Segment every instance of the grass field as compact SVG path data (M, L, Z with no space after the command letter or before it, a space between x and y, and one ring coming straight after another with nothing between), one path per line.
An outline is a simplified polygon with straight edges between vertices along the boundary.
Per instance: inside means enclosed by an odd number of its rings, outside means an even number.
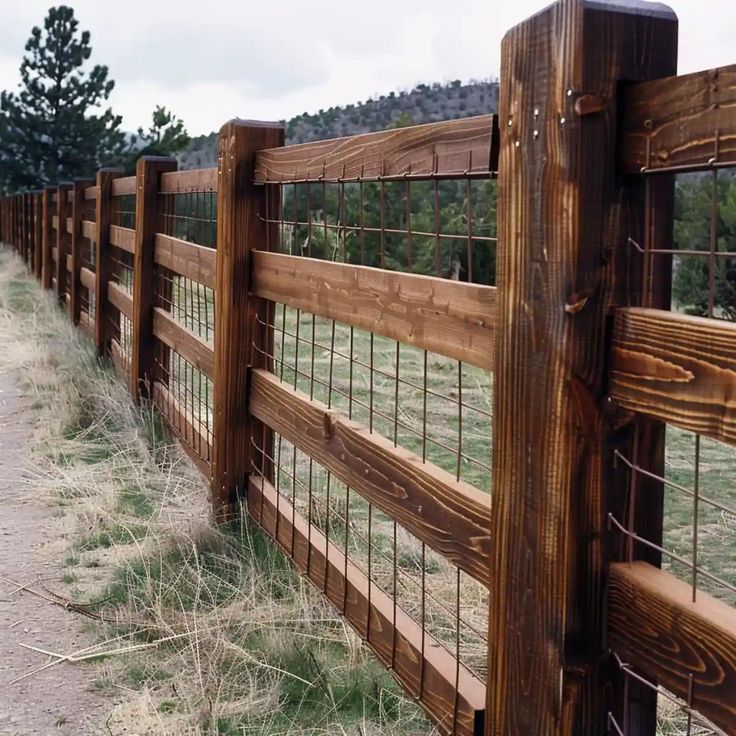
M145 733L300 734L416 734L433 732L422 716L308 583L293 573L287 560L249 523L218 531L206 524L206 486L150 411L136 410L112 373L99 370L88 346L23 273L16 260L2 256L2 338L15 346L3 362L25 372L24 390L33 398L41 427L38 448L46 467L41 483L59 504L68 543L66 584L70 596L87 600L106 598L99 612L112 620L94 627L107 647L133 642L151 645L143 653L115 655L99 667L98 688L127 696L109 723L115 736L130 722L147 724ZM318 318L276 309L275 371L285 381L481 489L490 492L492 381L489 373L411 348L377 337ZM424 613L428 631L453 650L459 642L462 661L483 675L488 604L486 591L462 574L459 638L456 615L458 577L454 568L374 509L368 534L368 505L284 440L275 443L279 489L366 570L370 536L372 577L418 618L421 614L421 576L425 579ZM734 516L699 503L699 565L736 585ZM725 445L702 439L699 480L701 493L734 507L736 452ZM675 489L666 491L665 548L688 559L692 556L693 498ZM693 435L669 427L666 466L667 480L692 489L695 446ZM663 736L686 734L686 717L662 699L659 733ZM698 586L734 603L732 593L701 578ZM667 565L688 582L692 573L684 566ZM693 734L711 734L705 727L696 727Z

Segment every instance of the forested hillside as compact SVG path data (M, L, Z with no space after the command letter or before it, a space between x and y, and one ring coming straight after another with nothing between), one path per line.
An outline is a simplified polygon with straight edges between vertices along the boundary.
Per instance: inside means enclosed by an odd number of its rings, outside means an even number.
M494 81L472 82L466 85L456 80L449 83L420 84L410 91L392 92L364 102L335 107L312 114L306 112L286 122L286 143L298 143L347 136L399 126L460 118L496 112L498 108L498 83ZM217 132L193 138L189 146L179 157L181 168L212 167L216 165L216 146Z

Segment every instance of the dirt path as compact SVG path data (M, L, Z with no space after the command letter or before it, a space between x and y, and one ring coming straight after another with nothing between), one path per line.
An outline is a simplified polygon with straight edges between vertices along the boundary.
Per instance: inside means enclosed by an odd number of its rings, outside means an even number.
M46 656L23 648L22 643L50 651L68 653L90 645L93 641L83 630L84 618L18 589L10 580L25 585L42 579L54 591L62 588L63 563L49 546L48 541L54 528L53 509L41 502L34 502L32 485L28 483L28 463L32 430L28 407L18 393L14 380L9 375L0 375L0 734L12 736L104 733L104 715L112 705L90 690L94 676L91 666L65 664L57 665L14 684L12 681L50 661Z

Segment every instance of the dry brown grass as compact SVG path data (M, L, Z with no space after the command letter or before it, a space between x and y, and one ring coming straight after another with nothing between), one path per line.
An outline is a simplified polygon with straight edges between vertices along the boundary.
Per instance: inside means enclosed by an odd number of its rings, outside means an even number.
M247 522L217 530L209 521L206 483L150 409L135 407L112 369L100 367L88 342L70 325L67 318L24 272L21 262L4 252L0 259L0 370L16 372L37 418L33 487L28 490L59 506L57 536L49 542L66 561L68 572L55 588L74 601L98 601L94 608L104 621L91 623L99 651L117 652L93 663L61 666L96 666L98 688L111 694L111 713L103 732L117 734L425 734L434 732L416 705L405 698L396 684L308 582L294 573L285 557ZM121 651L140 644L138 651Z

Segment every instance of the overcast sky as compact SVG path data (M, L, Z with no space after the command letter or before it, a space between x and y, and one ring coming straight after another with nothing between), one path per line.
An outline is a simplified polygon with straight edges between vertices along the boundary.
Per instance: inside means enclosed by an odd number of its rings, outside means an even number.
M547 4L544 0L363 0L359 3L343 0L129 0L115 4L106 0L70 0L84 29L92 31L93 62L107 64L117 85L110 102L117 113L123 115L125 128L131 130L148 122L155 104L164 104L185 120L191 135L210 132L232 117L269 120L287 119L299 113L364 100L371 96L435 81L483 79L499 75L499 43L506 30ZM680 73L736 63L736 0L671 0L680 20ZM0 0L0 89L15 89L24 45L34 24L41 25L50 0Z

